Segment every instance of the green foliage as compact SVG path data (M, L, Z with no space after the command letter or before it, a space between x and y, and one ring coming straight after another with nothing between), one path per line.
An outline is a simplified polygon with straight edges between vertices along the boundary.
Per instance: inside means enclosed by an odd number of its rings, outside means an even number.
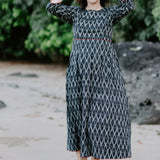
M154 9L156 0L149 1L139 0L134 0L135 9L124 18L117 24L114 27L113 36L113 40L114 42L125 41L137 40L144 41L154 41L152 42L158 41L157 35L156 24L157 23L155 19L153 18L152 11ZM157 11L158 13L158 10Z
M42 29L37 30L33 30L29 35L27 40L25 41L25 45L29 50L33 50L36 53L41 57L41 56L48 55L52 60L52 56L54 56L54 54L60 54L65 56L69 56L71 49L72 41L73 37L72 32L72 26L71 26L67 24L60 25L61 22L58 22L58 18L54 16L53 15L53 19L54 23L51 23L44 28Z
M32 13L31 17L29 22L31 30L25 42L25 47L30 51L32 51L37 54L37 56L41 58L41 57L46 56L50 58L51 59L53 59L54 56L58 54L65 56L69 56L70 52L71 52L72 40L73 39L72 26L57 18L56 16L48 15L46 10L43 9L45 8L36 8Z
M54 54L60 54L65 56L69 56L71 50L72 38L72 26L62 21L54 16L49 16L45 8L49 1L43 0L36 0L38 1L30 0L2 0L0 7L1 12L0 13L1 20L0 27L0 53L1 53L0 57L4 59L8 57L13 58L17 58L24 57L30 52L36 56L40 57L47 56L51 59ZM72 1L68 2L67 0L62 2L71 5Z
M157 32L157 36L159 39L160 41L160 0L156 0L156 4L155 7L152 12L153 15L156 23L155 28L155 29Z
M1 9L0 15L1 19L0 28L0 58L6 59L9 58L15 58L28 57L32 55L36 57L41 58L47 57L52 60L55 55L69 56L71 50L73 34L71 25L66 23L54 16L48 14L45 8L49 0L10 0L1 0L0 11ZM147 1L141 0L134 0L135 10L133 11L114 26L113 35L113 42L131 41L134 40L151 41L155 42L160 40L160 0L152 0ZM63 0L62 4L73 5L78 5L72 0ZM118 0L114 0L106 6L118 5Z
M2 1L0 7L1 12L0 13L1 20L0 27L0 49L1 57L5 58L8 57L15 57L17 58L21 56L25 53L24 44L25 43L23 43L26 38L29 31L29 27L28 22L30 15L27 8L29 7L23 4L26 4L24 3L19 3L18 1L14 0L5 0L7 1Z

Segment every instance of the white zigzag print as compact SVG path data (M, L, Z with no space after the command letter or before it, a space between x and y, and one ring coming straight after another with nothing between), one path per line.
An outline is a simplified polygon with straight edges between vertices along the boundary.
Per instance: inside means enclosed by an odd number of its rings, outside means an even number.
M92 156L96 159L120 159L131 158L132 154L131 149L131 122L127 96L125 87L125 83L118 60L116 51L113 47L112 40L112 28L117 23L134 9L134 5L132 0L119 0L120 5L103 8L99 11L82 9L78 6L71 6L63 5L61 3L48 3L46 9L53 15L54 15L68 23L73 25L73 43L68 66L66 72L66 82L67 122L67 150L72 151L76 151L82 149L80 153L81 157L88 157Z

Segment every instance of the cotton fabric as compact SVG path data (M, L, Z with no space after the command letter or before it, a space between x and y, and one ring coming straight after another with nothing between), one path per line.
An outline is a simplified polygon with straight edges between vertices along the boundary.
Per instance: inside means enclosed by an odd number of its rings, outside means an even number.
M46 9L53 15L54 15L73 26L73 42L68 66L66 72L66 96L67 108L66 112L67 130L67 150L72 151L81 150L80 155L82 157L88 157L92 156L96 159L120 159L131 158L132 154L131 149L131 121L128 103L128 98L125 87L125 83L118 60L116 51L113 46L112 39L112 32L113 26L119 22L124 17L130 13L134 8L133 1L131 0L119 0L120 4L117 6L105 7L97 11L93 10L82 9L78 6L74 6L62 5L62 3L48 3Z

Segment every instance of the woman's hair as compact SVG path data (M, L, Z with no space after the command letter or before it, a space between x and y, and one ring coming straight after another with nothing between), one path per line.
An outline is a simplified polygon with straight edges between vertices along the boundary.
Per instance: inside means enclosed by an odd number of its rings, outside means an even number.
M76 0L76 1L80 6L82 9L85 9L87 5L87 0ZM105 7L105 4L111 0L100 0L100 5L103 7Z

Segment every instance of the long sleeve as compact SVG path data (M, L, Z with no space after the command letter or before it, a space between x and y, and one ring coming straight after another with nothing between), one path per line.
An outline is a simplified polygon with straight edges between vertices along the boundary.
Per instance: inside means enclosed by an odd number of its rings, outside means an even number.
M120 5L116 6L113 6L109 7L111 12L111 16L113 21L112 24L114 25L119 22L122 18L129 14L130 12L134 10L134 7L133 0L119 0Z
M73 24L74 16L75 12L77 8L77 6L62 5L62 2L52 3L49 2L46 7L47 11L53 15L54 15L64 21L70 24Z

